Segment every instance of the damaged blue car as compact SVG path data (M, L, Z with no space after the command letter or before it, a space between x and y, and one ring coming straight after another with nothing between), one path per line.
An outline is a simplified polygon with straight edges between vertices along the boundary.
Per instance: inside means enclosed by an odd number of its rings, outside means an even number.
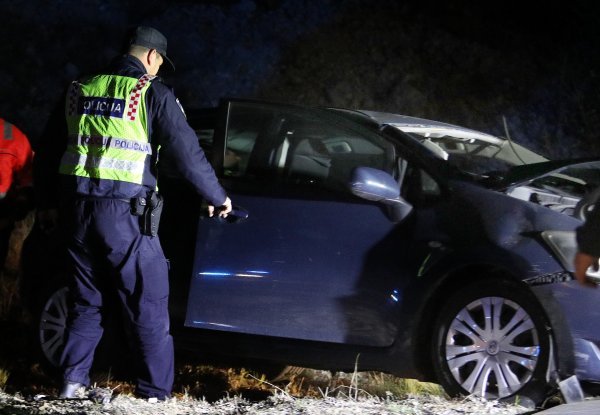
M595 202L600 181L600 160L552 161L508 139L449 124L395 114L332 108L315 108L242 100L224 100L218 108L190 113L188 117L234 204L234 211L227 219L203 216L202 203L165 164L160 185L166 199L160 231L164 250L171 263L171 316L176 348L200 354L208 350L296 365L335 370L376 370L439 383L451 394L475 394L492 400L522 396L540 403L559 380L575 374L582 381L600 381L600 291L583 288L573 280L574 232ZM39 346L50 362L60 353L68 292L57 282L48 290L40 312Z

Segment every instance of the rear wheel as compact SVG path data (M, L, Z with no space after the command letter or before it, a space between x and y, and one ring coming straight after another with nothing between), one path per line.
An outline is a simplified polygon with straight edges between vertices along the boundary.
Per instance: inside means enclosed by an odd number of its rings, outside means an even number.
M38 335L40 350L44 359L53 367L58 367L62 351L64 347L65 331L68 314L68 295L69 291L67 287L62 287L52 293L42 308L39 316Z
M533 295L517 284L500 281L489 281L469 286L452 296L441 311L434 326L432 350L435 372L442 386L452 395L476 395L489 399L502 399L517 395L528 398L537 403L543 400L547 388L545 377L548 368L551 342L547 321L541 308Z
M64 286L50 292L38 313L37 338L39 351L40 351L43 365L51 372L55 371L60 366L60 360L64 347L69 308L69 288ZM127 341L129 337L123 326L119 324L114 312L109 313L103 319L104 334L94 353L94 368L101 369L110 367L119 373L128 373L131 367L130 350ZM110 311L117 307L112 303L105 308Z

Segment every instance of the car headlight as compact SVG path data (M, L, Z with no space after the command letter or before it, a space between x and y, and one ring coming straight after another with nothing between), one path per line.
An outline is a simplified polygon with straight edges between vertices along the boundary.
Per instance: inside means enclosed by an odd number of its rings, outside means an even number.
M544 231L540 234L546 243L559 260L564 268L569 272L574 273L574 259L577 252L577 244L575 231ZM591 266L587 271L586 275L600 284L600 270L594 271Z

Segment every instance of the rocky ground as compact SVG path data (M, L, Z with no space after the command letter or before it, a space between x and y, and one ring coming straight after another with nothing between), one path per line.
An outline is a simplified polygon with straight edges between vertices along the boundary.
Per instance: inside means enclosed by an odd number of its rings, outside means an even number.
M258 372L226 366L195 365L181 362L177 370L173 399L163 402L151 402L133 397L133 388L128 376L114 371L98 370L93 377L95 384L100 386L81 394L79 399L67 401L54 399L58 386L54 375L37 362L36 354L31 345L20 333L25 330L24 326L4 323L0 325L1 338L0 343L0 414L84 414L88 415L163 414L169 415L198 414L444 414L520 414L531 413L531 409L520 405L512 405L470 397L453 400L448 400L437 392L416 395L397 392L362 390L363 376L374 376L358 374L357 387L353 387L353 374L337 374L334 381L330 372L305 370L291 374L297 379L288 378L282 382L269 383ZM335 388L327 385L343 385Z
M22 334L26 329L23 325L0 323L0 415L14 415L35 414L119 415L138 414L144 415L223 414L414 414L521 414L532 413L532 409L519 405L487 401L472 397L450 400L442 396L437 386L432 384L432 392L408 394L391 389L394 383L384 384L382 374L359 373L355 375L347 373L336 373L333 380L331 372L297 368L278 382L267 382L259 372L219 364L190 364L180 355L177 370L173 398L164 402L151 402L133 397L133 387L129 376L116 370L97 369L91 377L95 387L79 395L79 399L66 401L55 399L59 385L49 369L38 363L35 350ZM383 388L376 391L365 385L377 375Z
M92 390L91 398L86 397L81 399L68 401L53 400L42 395L27 398L17 394L13 396L0 391L0 413L17 415L24 414L62 414L113 415L136 414L144 415L223 414L359 414L409 414L413 415L438 414L450 415L455 414L522 414L530 412L526 408L516 405L506 405L495 402L471 398L449 401L441 397L429 396L413 396L403 399L397 399L392 396L385 398L361 398L357 399L325 397L321 398L294 398L284 393L279 393L258 402L252 402L240 397L228 397L212 403L187 397L176 398L163 402L150 402L123 395L112 398L110 389Z

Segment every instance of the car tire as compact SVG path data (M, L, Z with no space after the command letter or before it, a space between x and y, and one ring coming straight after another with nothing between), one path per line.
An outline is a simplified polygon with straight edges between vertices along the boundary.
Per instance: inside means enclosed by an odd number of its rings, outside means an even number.
M41 308L38 315L37 334L37 340L40 352L45 365L51 367L58 368L60 359L64 346L65 332L68 314L68 302L69 290L65 285L50 293Z
M551 345L550 327L543 311L534 296L525 287L507 281L489 280L467 286L451 296L442 308L434 324L431 348L435 373L439 382L451 396L466 395L475 395L490 399L512 400L518 398L520 402L540 403L544 400L548 387L545 380L548 367Z
M37 321L35 337L41 358L41 364L48 372L52 373L58 370L65 340L68 315L69 291L68 286L61 286L49 291L37 313ZM116 324L114 315L109 312L104 325L104 334L95 351L93 368L104 369L109 367L116 373L129 373L131 367L130 348L126 341L129 337L122 327Z

